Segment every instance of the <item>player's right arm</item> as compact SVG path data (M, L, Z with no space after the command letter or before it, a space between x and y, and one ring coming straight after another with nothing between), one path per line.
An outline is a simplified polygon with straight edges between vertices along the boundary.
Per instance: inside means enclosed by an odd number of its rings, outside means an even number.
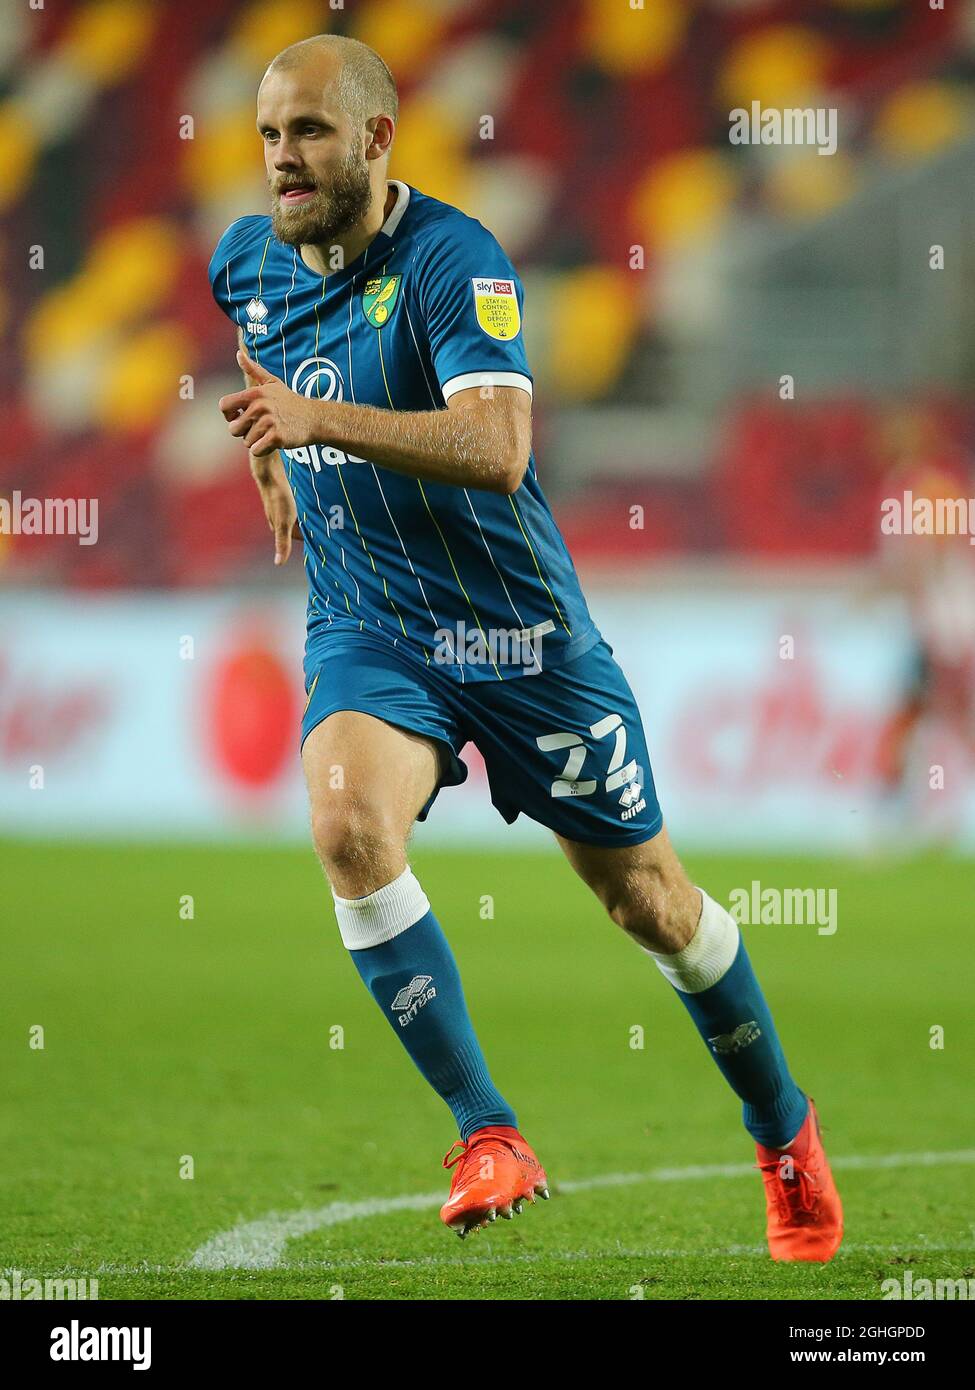
M274 565L283 565L290 556L293 537L300 538L295 502L280 455L276 452L260 456L249 451L250 469L259 493L269 527L274 537ZM237 347L244 347L243 335L230 293L230 262L247 251L247 247L267 233L267 219L256 216L245 216L234 221L220 239L210 260L208 275L213 296L219 308L232 320L237 319Z
M301 535L293 493L285 475L284 469L279 452L262 457L251 452L249 456L252 476L257 486L268 523L274 537L274 565L284 565L290 557L292 538L300 539Z
M290 556L293 538L300 539L301 535L293 493L286 477L280 453L276 451L263 457L248 450L251 474L257 487L268 524L274 538L274 565L279 566L285 564ZM237 328L237 343L239 348L245 348L242 330Z

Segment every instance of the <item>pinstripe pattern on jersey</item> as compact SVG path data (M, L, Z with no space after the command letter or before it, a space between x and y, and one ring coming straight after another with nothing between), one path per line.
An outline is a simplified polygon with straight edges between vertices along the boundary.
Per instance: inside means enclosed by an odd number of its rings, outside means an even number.
M351 516L364 553L369 561L373 574L379 577L374 558L359 524L342 472L344 465L339 461L336 466L336 472ZM322 297L315 303L315 356L318 357L320 336L320 307L324 302L328 277L322 276ZM408 635L402 618L384 579L382 585L384 596L398 623L404 637ZM358 582L348 569L343 548L343 564L356 585L357 605L359 601ZM315 377L317 392L320 399L320 375ZM309 470L314 485L314 468L310 466Z
M473 603L464 585L443 531L430 505L421 479L415 478L416 482L428 514L436 529L442 543L457 584L472 613L476 630L480 635L488 650L490 650L490 641L487 633L484 629ZM378 328L376 332L382 375L389 405L392 410L396 410L389 388L382 351L382 329ZM491 664L499 680L504 680L496 663L492 660ZM460 664L461 674L463 679L463 663Z

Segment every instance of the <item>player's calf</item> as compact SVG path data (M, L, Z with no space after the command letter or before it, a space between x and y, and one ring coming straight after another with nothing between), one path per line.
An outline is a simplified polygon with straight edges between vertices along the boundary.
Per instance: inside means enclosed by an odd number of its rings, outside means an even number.
M559 836L560 842L574 868L593 890L614 922L647 951L673 953L685 948L696 932L701 916L702 900L700 890L692 885L669 840L666 830L662 829L653 839L637 845L614 849L571 842Z

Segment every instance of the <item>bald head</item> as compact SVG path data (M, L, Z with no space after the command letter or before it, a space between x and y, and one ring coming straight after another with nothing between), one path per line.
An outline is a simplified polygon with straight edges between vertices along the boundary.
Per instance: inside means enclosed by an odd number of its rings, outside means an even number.
M338 35L322 34L300 41L282 50L268 66L263 81L274 75L305 68L310 76L320 77L323 84L334 82L338 100L354 125L358 126L379 115L389 116L395 123L398 116L398 96L395 80L389 68L376 51L356 39Z

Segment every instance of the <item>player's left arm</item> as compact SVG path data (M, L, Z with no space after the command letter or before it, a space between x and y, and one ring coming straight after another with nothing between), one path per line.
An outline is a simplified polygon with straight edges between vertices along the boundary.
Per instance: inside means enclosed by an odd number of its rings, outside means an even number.
M395 471L426 480L505 493L516 491L524 476L531 450L531 395L518 387L486 385L457 390L449 398L446 410L402 412L365 405L309 399L290 390L284 383L240 350L237 359L251 386L220 399L219 406L227 421L230 434L243 440L254 457L316 443L337 448Z

